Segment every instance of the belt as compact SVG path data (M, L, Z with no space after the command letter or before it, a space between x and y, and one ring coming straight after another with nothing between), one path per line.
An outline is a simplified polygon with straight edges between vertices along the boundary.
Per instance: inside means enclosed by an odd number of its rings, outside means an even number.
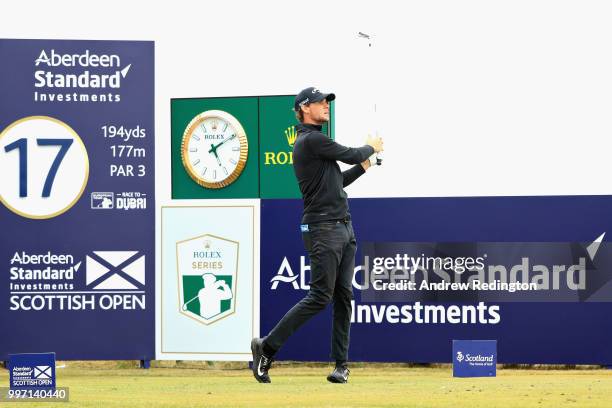
M308 223L308 225L315 225L321 223L330 223L334 222L337 223L341 223L348 224L351 220L350 216L347 216L342 218L336 219L332 219L320 221L317 221Z

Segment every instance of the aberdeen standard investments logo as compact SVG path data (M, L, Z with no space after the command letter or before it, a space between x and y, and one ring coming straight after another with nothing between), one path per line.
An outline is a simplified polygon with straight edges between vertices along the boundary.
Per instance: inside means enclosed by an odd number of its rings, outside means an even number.
M33 98L35 102L88 103L116 103L121 101L121 87L131 68L131 64L123 65L119 54L99 54L87 49L80 52L63 53L55 49L41 49L34 61L34 93Z
M236 292L238 281L238 269L239 243L228 239L209 234L199 236L181 241L176 243L177 259L177 275L179 291L179 313L206 325L216 322L234 313L236 309Z
M300 256L300 267L299 272L295 273L287 256L284 256L276 274L270 279L271 286L271 290L277 290L279 283L288 284L295 290L308 290L310 287L306 280L308 280L307 275L310 271L310 265L307 264L305 256Z

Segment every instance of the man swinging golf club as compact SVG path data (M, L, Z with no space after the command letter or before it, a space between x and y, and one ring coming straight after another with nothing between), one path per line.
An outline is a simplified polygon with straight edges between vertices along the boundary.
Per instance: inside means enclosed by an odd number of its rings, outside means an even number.
M322 125L329 121L329 102L335 99L335 95L323 93L312 86L301 91L295 98L294 109L300 124L296 126L298 135L293 148L293 166L303 198L304 206L301 229L303 241L311 262L311 274L310 289L307 295L291 309L284 316L266 337L253 339L251 343L253 358L253 373L258 382L271 383L268 372L275 354L292 334L309 319L333 302L333 323L331 345L331 357L337 365L326 380L336 383L347 383L349 372L347 366L351 312L352 288L356 242L348 206L347 195L343 189L363 174L370 166L370 156L383 150L383 139L369 137L363 147L349 148L336 143L321 132ZM341 173L337 160L355 166Z

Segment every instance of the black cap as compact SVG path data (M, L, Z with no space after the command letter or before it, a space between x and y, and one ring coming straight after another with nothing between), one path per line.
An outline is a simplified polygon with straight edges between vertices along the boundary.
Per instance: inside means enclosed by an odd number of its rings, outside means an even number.
M297 112L302 105L321 101L325 99L329 102L335 100L335 94L331 93L323 93L315 87L308 87L300 92L295 99L294 106L294 110Z

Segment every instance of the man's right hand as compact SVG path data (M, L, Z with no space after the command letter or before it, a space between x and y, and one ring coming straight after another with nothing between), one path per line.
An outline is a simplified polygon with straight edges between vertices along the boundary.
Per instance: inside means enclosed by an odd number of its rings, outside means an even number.
M377 136L375 137L368 135L368 137L366 141L366 144L372 147L376 153L383 151L383 142L382 138Z

